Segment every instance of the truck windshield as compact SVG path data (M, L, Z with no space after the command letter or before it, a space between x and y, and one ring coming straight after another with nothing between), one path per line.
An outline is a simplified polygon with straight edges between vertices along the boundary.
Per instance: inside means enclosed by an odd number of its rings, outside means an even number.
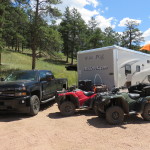
M33 80L31 81L36 80L37 76L36 77L36 72L34 71L16 71L18 72L14 72L8 76L5 80L5 81L9 81L24 80Z

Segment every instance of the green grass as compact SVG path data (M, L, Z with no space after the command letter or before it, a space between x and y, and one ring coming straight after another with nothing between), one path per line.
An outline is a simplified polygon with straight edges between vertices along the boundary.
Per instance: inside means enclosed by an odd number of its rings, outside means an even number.
M30 70L31 68L32 59L28 52L28 54L23 54L15 52L9 51L4 52L6 53L2 53L2 65L0 67L0 77L4 77L11 72L15 70ZM38 58L36 61L36 69L39 70L51 70L54 74L56 78L67 78L68 80L69 86L74 85L76 85L77 77L77 73L74 71L66 71L65 67L66 65L63 59L61 60L56 60L50 61L49 59L45 59L43 56L42 58Z

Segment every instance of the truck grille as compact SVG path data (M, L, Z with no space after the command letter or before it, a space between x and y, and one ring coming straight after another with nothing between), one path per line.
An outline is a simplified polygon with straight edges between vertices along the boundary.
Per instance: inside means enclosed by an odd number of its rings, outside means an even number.
M0 96L15 96L15 89L13 88L7 88L6 89L2 88L4 89L0 88Z

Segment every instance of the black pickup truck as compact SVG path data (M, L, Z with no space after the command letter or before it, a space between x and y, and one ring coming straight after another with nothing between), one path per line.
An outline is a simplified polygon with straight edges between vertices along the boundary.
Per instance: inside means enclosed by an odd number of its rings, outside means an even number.
M1 78L0 85L0 111L16 111L25 113L29 113L31 115L37 115L40 109L40 104L42 104L50 101L55 99L56 94L57 96L57 91L61 91L64 87L66 89L68 85L67 79L56 79L52 73L51 71L45 70L26 70L22 71L16 71L12 73L7 77L5 79Z

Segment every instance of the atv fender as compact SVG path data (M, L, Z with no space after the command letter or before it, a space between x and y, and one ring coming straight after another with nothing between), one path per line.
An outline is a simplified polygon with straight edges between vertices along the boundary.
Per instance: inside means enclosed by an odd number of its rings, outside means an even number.
M99 102L96 101L97 105L98 105L98 109L100 112L105 113L108 107L109 108L111 106L119 106L123 109L124 113L129 114L129 107L127 102L125 101L124 100L124 99L117 98L115 99L106 99L105 101Z
M75 106L75 108L79 108L79 104L78 99L75 95L71 94L65 95L66 94L59 96L59 99L58 97L57 102L59 107L64 101L71 101Z
M90 103L89 108L93 108L96 100L94 96L93 98L90 99Z
M129 106L127 102L126 100L125 102L125 99L121 97L120 98L110 99L111 106L112 105L119 106L123 109L124 113L129 114Z
M100 95L97 95L93 103L93 104L98 106L98 110L103 113L105 113L105 106L109 105L110 103L110 99L108 98L104 98Z
M60 95L62 96L58 96L55 100L58 105L59 107L61 103L65 98L65 95Z

